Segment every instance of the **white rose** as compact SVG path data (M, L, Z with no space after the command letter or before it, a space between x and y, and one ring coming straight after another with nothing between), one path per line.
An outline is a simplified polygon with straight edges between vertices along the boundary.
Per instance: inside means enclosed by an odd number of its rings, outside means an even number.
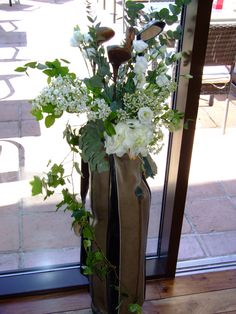
M159 87L163 87L170 84L170 82L168 78L165 74L162 74L158 76L157 75L156 82Z
M137 75L133 78L136 88L140 90L143 89L144 86L146 82L146 79L145 74L141 73Z
M108 155L111 154L115 154L119 157L121 157L126 153L128 148L127 148L125 140L126 140L127 134L129 130L129 128L126 123L120 122L115 127L116 134L112 136L108 136L105 132L105 144L106 152Z
M139 109L138 114L139 121L143 124L147 124L146 125L151 123L153 118L153 111L148 107L143 107Z
M75 30L77 31L74 31L73 35L70 41L71 46L76 47L78 47L83 41L83 35L79 30Z
M134 50L138 53L142 53L146 48L147 50L148 44L146 43L142 40L134 40L133 42L133 46Z
M148 65L148 62L144 56L137 56L136 61L134 68L134 73L138 74L143 73L145 73L147 69Z

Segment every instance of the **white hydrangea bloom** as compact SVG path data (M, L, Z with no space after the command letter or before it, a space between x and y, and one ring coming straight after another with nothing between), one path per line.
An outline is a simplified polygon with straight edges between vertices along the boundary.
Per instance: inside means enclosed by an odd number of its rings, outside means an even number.
M138 53L142 53L144 50L148 48L148 44L146 43L142 40L133 40L133 42L132 42L134 50Z
M127 124L123 122L119 122L115 127L116 134L112 136L108 136L105 132L105 144L106 152L109 156L111 154L115 154L119 157L121 157L127 152L128 148L126 142L127 136L129 129L128 125Z
M125 153L129 154L130 158L133 159L137 157L140 153L142 156L146 156L148 152L148 146L153 139L153 127L149 125L149 126L142 124L136 119L130 119L125 122L119 122L115 127L116 134L112 136L105 135L105 146L107 154L115 154L119 157L122 157Z

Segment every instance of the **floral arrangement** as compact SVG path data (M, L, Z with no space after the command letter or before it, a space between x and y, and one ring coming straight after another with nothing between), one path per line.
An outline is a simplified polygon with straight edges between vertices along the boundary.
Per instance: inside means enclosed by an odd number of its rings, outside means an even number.
M165 31L165 26L177 23L183 5L189 4L190 0L175 0L175 4L169 4L169 9L165 8L159 11L145 12L143 4L132 1L125 1L125 13L126 31L125 40L119 45L105 47L105 43L115 35L113 30L96 22L96 18L90 15L90 2L86 0L89 25L86 33L82 32L79 26L75 26L71 41L71 45L79 49L84 59L88 72L88 77L80 78L69 69L69 62L64 59L44 62L44 64L32 61L15 70L27 73L29 68L38 69L48 76L48 84L42 91L39 96L32 101L32 113L38 121L44 119L46 127L50 127L66 112L77 116L86 115L86 122L77 127L67 124L64 135L72 154L72 170L69 176L65 173L64 164L53 164L43 178L36 176L31 183L33 195L43 193L46 198L53 194L57 188L61 187L62 201L56 206L71 211L74 229L84 238L83 242L87 255L86 263L83 267L84 274L89 275L95 273L102 277L113 267L104 256L99 247L92 249L92 242L96 244L93 227L93 218L91 212L86 210L84 204L74 192L73 181L74 170L81 176L79 155L84 162L88 163L91 170L100 172L108 170L109 164L107 156L115 153L119 158L126 154L132 159L139 158L143 161L143 170L146 176L154 177L157 171L150 154L157 154L162 147L163 129L167 129L172 132L181 126L183 114L169 107L169 98L176 89L177 85L172 75L173 67L178 60L182 57L182 53L168 49L168 44L181 38L181 27L179 26L173 31L169 30ZM129 310L133 312L140 312L140 307L135 304L131 304Z

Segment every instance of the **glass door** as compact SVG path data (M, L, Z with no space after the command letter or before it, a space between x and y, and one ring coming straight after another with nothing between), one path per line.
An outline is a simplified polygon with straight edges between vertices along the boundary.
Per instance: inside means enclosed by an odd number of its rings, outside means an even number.
M33 59L42 61L58 57L72 60L72 66L83 71L80 61L76 56L68 41L81 9L80 4L73 1L62 4L48 4L33 1L29 6L19 5L12 8L17 17L12 18L12 12L5 8L5 20L1 22L1 32L5 35L0 37L1 62L6 64L1 80L0 127L1 146L0 154L1 188L0 221L1 226L0 267L0 294L5 295L74 287L87 284L86 278L80 275L79 262L80 241L70 229L70 217L64 213L54 212L54 206L57 201L57 196L46 204L39 198L31 198L29 182L34 174L41 174L52 155L59 159L66 154L66 148L62 149L59 132L64 126L59 124L57 129L45 131L44 126L35 122L31 116L29 99L34 98L45 83L36 75L30 78L15 73L14 68ZM183 37L178 47L187 52L187 57L177 66L176 75L179 87L172 101L173 107L185 112L185 120L188 124L188 128L166 136L167 145L157 160L160 174L155 182L151 182L153 196L149 233L147 256L147 277L169 277L175 275L177 257L188 179L188 173L191 155L201 78L200 73L203 62L210 14L211 2L192 0L191 4L183 10L181 22L183 27ZM55 29L51 27L51 16L56 17L60 26L55 35ZM192 74L194 78L188 81L182 75ZM64 24L66 11L70 17ZM57 39L56 43L50 40L54 35ZM49 144L45 149L45 138ZM43 18L45 24L39 23ZM38 24L43 26L38 30ZM38 83L35 87L35 78ZM113 27L122 28L118 25Z

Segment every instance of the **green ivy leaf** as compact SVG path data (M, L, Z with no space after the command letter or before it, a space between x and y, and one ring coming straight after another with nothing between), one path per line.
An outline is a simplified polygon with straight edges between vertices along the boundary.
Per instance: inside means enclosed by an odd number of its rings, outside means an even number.
M55 116L53 115L48 115L45 119L45 126L48 128L52 126L55 122Z
M26 72L27 70L27 68L25 67L18 67L14 70L17 72Z
M44 118L43 114L40 109L33 108L31 112L31 113L36 119L38 121L42 120Z
M25 67L36 68L37 64L37 62L33 61L28 63L27 64L26 62Z
M85 250L89 249L91 246L91 241L89 240L83 240L83 243Z
M134 313L141 314L142 312L142 308L139 304L133 303L135 304L129 304L128 308L129 312Z
M89 239L87 240L92 240L94 237L93 231L91 227L89 226L86 227L82 229L84 230L82 231L84 238Z
M32 186L32 196L34 196L42 193L42 189L43 185L42 184L42 179L41 181L40 177L36 176L35 175L32 181L30 181L30 185Z

